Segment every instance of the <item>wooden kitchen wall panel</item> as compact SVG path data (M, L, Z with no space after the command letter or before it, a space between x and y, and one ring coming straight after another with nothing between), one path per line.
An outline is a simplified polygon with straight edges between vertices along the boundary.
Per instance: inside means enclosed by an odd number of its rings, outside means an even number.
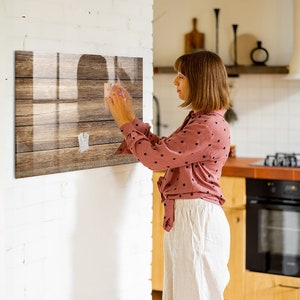
M129 57L105 56L90 54L78 54L46 53L26 51L15 51L15 102L16 148L16 178L41 175L127 163L137 162L130 156L117 156L113 155L123 138L112 117L104 100L105 85L120 82L133 97L133 108L137 117L142 119L143 113L143 60L139 57ZM80 134L89 134L88 147L82 150L78 138Z
M17 153L51 150L61 148L59 149L79 147L78 136L81 132L89 132L89 145L98 145L123 142L123 137L113 121L109 121L107 122L93 122L78 123L78 125L70 124L60 124L60 126L50 125L24 126L17 128L16 135L16 149Z
M106 104L103 99L99 100L71 101L57 101L45 102L41 101L37 102L16 100L16 116L15 118L17 127L23 126L34 125L65 123L92 122L106 120L104 121L112 120L112 117ZM137 117L142 119L142 98L136 98L133 102L133 108Z
M17 78L24 77L33 78L31 77L42 78L57 78L59 74L60 79L66 78L81 79L99 79L101 80L118 79L134 81L138 80L143 81L143 72L142 57L132 57L104 56L92 54L75 54L53 53L49 53L26 51L15 51L15 75Z
M16 78L16 93L15 98L18 100L32 100L36 101L55 100L70 100L74 99L78 100L89 99L104 99L104 84L108 82L104 80L93 80L95 79L87 80L63 79L58 80L46 78ZM131 82L123 79L122 84L133 98L140 97L143 88L142 81Z
M138 161L131 155L113 155L117 149L119 144L107 144L103 145L91 146L88 151L88 156L86 152L80 153L77 148L70 148L51 150L47 151L47 156L41 151L22 153L16 156L16 172L19 178L65 172L86 169L95 168L128 163L134 163Z

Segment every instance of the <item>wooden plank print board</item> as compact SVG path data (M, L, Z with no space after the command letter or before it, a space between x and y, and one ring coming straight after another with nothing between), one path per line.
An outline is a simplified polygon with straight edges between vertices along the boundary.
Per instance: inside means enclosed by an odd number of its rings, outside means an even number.
M85 54L44 53L27 51L15 51L15 58L15 152L15 170L16 178L20 178L48 174L137 162L135 158L129 155L113 155L123 139L118 128L110 115L108 107L104 100L104 87L119 81L132 96L134 109L137 117L142 118L143 74L143 62L141 57L115 57Z

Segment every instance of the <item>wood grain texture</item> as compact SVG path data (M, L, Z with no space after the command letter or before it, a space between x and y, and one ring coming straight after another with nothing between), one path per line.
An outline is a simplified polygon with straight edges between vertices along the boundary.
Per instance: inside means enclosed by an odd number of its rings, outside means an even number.
M222 170L222 176L231 176L236 177L255 178L267 179L288 180L293 180L300 181L300 168L290 168L278 167L258 166L251 164L262 160L265 158L256 158L238 157L233 158L228 158L228 159Z
M107 105L104 100L104 84L120 82L128 91L133 98L133 107L137 117L142 118L143 96L143 60L139 57L117 57L83 54L44 53L27 51L15 51L15 100L16 172L16 178L26 177L114 165L136 162L135 158L128 156L114 156L115 152L123 138L112 118ZM89 133L89 150L80 153L78 138L79 133Z
M16 174L20 174L18 178L25 177L58 173L70 171L94 168L136 162L135 158L131 156L116 156L114 153L118 147L118 143L114 144L108 144L93 146L89 147L89 151L81 153L77 148L56 149L45 151L38 151L22 153L18 154L16 158Z
M160 193L158 189L157 182L161 176L164 176L164 172L153 172L153 178L152 176L153 184L153 208L152 231L152 290L161 291L163 290L164 266L164 254L163 244L164 231L163 226L164 211L164 207L161 201L161 197Z
M270 274L246 271L245 274L246 279L245 286L245 295L243 299L248 300L298 300L300 296L300 281L299 277L295 277Z

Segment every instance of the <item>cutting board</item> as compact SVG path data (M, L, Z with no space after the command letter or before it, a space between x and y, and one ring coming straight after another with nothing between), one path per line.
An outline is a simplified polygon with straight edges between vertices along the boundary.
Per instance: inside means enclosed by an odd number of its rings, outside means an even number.
M204 41L205 37L204 33L198 31L197 28L197 18L193 18L192 21L193 27L192 31L186 34L185 35L185 53L189 53L197 51L205 49L204 48Z

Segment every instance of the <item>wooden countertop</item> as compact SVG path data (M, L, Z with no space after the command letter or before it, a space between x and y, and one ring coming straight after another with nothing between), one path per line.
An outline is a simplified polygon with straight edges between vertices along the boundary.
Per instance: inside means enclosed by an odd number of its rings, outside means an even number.
M222 176L242 177L253 178L272 179L291 180L300 181L300 168L290 168L276 167L258 166L254 166L250 164L264 159L262 158L249 158L237 157L235 158L229 158L226 163L224 167L223 166Z

